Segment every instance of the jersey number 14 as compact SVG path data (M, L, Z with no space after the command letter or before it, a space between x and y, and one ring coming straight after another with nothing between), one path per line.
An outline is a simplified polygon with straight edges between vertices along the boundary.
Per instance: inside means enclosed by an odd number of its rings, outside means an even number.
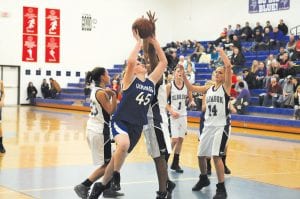
M217 110L216 105L210 106L212 105L208 105L209 112L209 116L217 116Z

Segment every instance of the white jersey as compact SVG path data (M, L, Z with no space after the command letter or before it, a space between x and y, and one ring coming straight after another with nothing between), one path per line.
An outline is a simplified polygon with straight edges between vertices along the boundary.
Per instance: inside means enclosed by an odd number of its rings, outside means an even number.
M108 125L110 120L110 116L102 107L100 103L97 99L96 97L97 91L99 91L103 90L102 88L98 87L94 87L91 92L90 99L90 103L91 111L89 115L89 118L87 122L87 128L96 132L103 133L104 125Z
M179 113L181 117L182 116L187 116L187 111L186 100L188 91L186 85L185 87L184 82L182 88L179 88L176 86L174 81L171 82L170 100L170 104L173 110Z
M206 96L206 108L204 126L224 126L228 123L229 111L229 102L230 96L228 96L224 89L223 85L216 89L215 86L210 87L207 91Z

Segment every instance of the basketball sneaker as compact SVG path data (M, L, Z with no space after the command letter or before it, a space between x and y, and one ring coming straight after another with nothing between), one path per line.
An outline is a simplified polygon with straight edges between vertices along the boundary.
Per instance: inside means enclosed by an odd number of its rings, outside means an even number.
M83 199L87 199L88 197L90 187L88 187L82 184L78 184L80 185L76 185L74 188L74 190L78 196L79 197Z
M178 165L174 165L172 164L170 168L172 170L173 170L178 173L183 173L184 172L182 168Z
M208 175L200 175L199 177L199 181L196 183L192 189L192 191L200 191L202 188L210 185L210 182L207 176Z
M122 193L121 193L117 191L115 191L110 188L109 189L105 189L103 192L103 198L115 198L120 196L124 196L126 194Z
M98 183L95 183L92 190L90 195L89 195L88 199L98 199L98 198L101 194L106 188L101 182L96 182Z
M216 186L217 186L216 193L214 197L212 198L215 199L226 199L227 197L227 193L223 182L222 184L218 183Z

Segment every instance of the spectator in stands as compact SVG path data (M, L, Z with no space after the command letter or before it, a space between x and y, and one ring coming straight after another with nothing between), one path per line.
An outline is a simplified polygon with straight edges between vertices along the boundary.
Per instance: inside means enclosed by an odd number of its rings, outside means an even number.
M279 54L277 54L276 58L278 62L282 62L281 61L283 58L283 54L286 53L287 53L287 52L284 47L280 47L279 50Z
M265 22L267 23L266 24L264 28L264 32L266 32L267 27L271 33L272 31L273 33L273 28L269 20Z
M300 84L300 82L298 82L298 79L294 77L293 77L292 81L294 88L294 92L296 92L297 88Z
M288 68L290 63L288 62L290 61L289 56L287 52L285 52L282 56L279 62L280 63L280 67L286 69Z
M267 87L269 85L271 77L277 77L275 78L279 79L278 71L280 68L280 66L276 59L273 59L271 63L271 65L270 63L267 67L267 75L265 79L265 87Z
M233 72L232 70L232 74L231 81L232 83L230 91L230 96L234 98L237 97L238 94L235 89L235 85L237 82L237 75L233 73Z
M278 83L276 78L274 77L271 78L271 82L268 86L268 89L266 94L264 96L263 102L263 106L265 106L266 107L271 105L272 109L273 107L277 107L277 101L282 94L282 88Z
M233 36L235 31L233 30L231 25L228 25L228 28L227 35L231 41L233 38Z
M27 99L25 100L29 100L30 104L31 105L35 105L35 99L37 95L38 92L36 88L33 84L34 83L30 82L28 83L27 92Z
M243 81L243 76L238 76L236 77L237 81L234 88L237 93L240 93L242 89L239 85L240 82L243 82L244 88L247 89L248 89L248 85L246 81L244 79Z
M191 61L195 62L199 62L199 58L200 58L205 49L204 48L200 43L196 43L196 46L194 51L191 56Z
M193 71L197 71L195 69L195 63L192 61L190 56L187 56L183 66L184 66L184 69L187 70L188 64L191 64L192 68Z
M260 24L260 22L256 22L256 25L253 30L253 34L255 34L258 30L262 35L263 31L263 28Z
M229 37L228 35L223 43L224 49L226 51L230 50L230 46L233 45L233 44L230 38Z
M279 48L277 47L285 46L285 37L281 30L280 30L276 27L273 29L274 39L275 44L274 44L277 49Z
M58 82L52 78L49 78L50 84L50 97L52 98L56 98L57 94L60 94L61 92L61 88Z
M281 108L282 107L290 108L294 106L294 86L293 81L292 83L293 78L290 74L286 79L284 83L283 89L283 93L279 100Z
M178 64L184 66L186 65L186 61L184 56L182 55L180 55L179 58Z
M250 93L249 91L245 86L243 82L239 82L238 85L241 90L239 93L239 94L233 102L234 102L233 104L236 109L238 114L244 114L246 113L246 109L249 104L250 100Z
M47 98L50 97L50 90L49 85L46 80L47 79L43 79L43 81L41 85L41 90L43 98Z
M292 33L289 37L289 41L286 45L286 49L289 53L291 56L294 51L295 51L296 43L295 37Z
M240 37L242 33L241 26L240 24L236 24L236 28L234 32L234 36L235 35L238 37Z
M270 68L270 66L274 60L276 60L273 54L269 54L271 55L268 55L267 60L266 58L265 63L268 70Z
M274 35L273 30L272 32L269 28L265 28L264 31L264 35L263 42L265 43L265 47L270 50L274 48L275 44Z
M281 32L282 31L283 34L286 35L288 34L288 28L286 24L284 23L283 19L280 19L278 26L278 28Z
M207 45L208 45L205 51L207 54L211 54L215 48L213 42L208 42Z
M243 72L243 79L247 82L249 90L250 89L255 89L256 87L256 83L255 74L252 72L248 70L250 69L244 69Z
M233 66L233 70L234 74L237 74L242 71L243 68L245 63L245 58L243 54L241 52L236 46L233 50L233 55L231 57L231 63Z
M226 35L223 31L218 38L214 41L214 45L217 46L223 45L222 44L226 39Z
M235 48L236 46L239 50L240 52L242 50L242 46L240 41L237 35L234 35L233 38L232 42Z
M300 61L300 41L299 39L296 43L294 52L293 53L291 57L291 60L294 61Z
M300 120L300 85L299 85L296 90L294 94L294 119L299 120Z
M254 37L253 35L254 41L254 48L253 50L255 51L266 50L266 46L264 42L263 41L263 36L261 32L257 29L254 33Z
M263 89L263 85L264 79L266 75L266 69L264 63L265 62L259 62L258 68L255 73L256 78L256 82L257 88L261 89L262 87Z
M185 73L187 78L191 84L195 84L195 73L193 69L192 63L190 62L188 62L187 67L185 71L187 72Z
M215 48L211 54L211 58L210 63L211 68L216 68L216 65L217 67L219 60L220 62L219 58L219 54Z
M249 22L246 22L244 27L242 28L241 35L240 37L242 41L251 41L252 37L252 33L253 35L251 27L249 26Z
M177 65L177 64L179 60L177 56L176 50L174 49L169 49L168 51L167 49L166 55L168 63L168 65L167 69L169 73L172 73Z

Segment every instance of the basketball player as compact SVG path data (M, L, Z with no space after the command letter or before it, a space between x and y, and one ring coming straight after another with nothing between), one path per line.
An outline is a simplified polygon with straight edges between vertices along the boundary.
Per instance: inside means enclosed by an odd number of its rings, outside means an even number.
M158 179L159 185L159 190L157 193L157 199L170 198L172 192L176 185L171 181L169 179L167 169L167 163L165 158L171 151L171 145L168 128L168 121L166 109L167 102L167 98L166 85L164 80L157 82L155 89L155 95L148 112L148 124L144 126L143 130L147 146L148 153L153 159L156 167L156 171Z
M174 81L167 85L167 91L169 98L169 104L167 105L167 109L170 115L170 125L172 141L171 145L174 150L174 156L172 164L170 168L178 173L183 173L183 171L179 165L179 159L183 141L186 133L187 133L187 112L186 99L189 95L189 101L192 102L192 94L188 90L183 81L183 77L184 71L178 65L174 71Z
M2 123L2 108L4 104L4 96L5 98L4 87L3 82L4 81L0 80L0 153L5 153L6 151L3 145L3 139L2 126L1 121Z
M199 145L198 151L200 171L201 171L200 178L192 190L197 191L201 190L203 187L208 186L210 182L207 176L207 170L206 157L213 157L214 162L218 179L218 181L216 193L213 199L222 199L227 198L227 194L224 182L224 165L221 157L225 155L225 148L228 140L230 127L229 118L229 106L231 82L232 73L231 68L231 63L222 48L217 48L224 63L224 67L218 67L216 70L215 84L208 89L206 93L206 108L204 126L203 132L200 137L201 142Z
M111 142L109 128L110 116L115 110L117 104L117 100L115 92L105 87L110 83L110 77L106 69L101 67L96 67L91 72L89 71L86 76L86 82L90 83L94 82L95 86L92 90L90 97L91 110L89 116L87 123L86 131L88 144L89 144L92 154L93 163L99 167L84 181L80 184L74 187L74 189L78 196L85 199L88 198L88 192L92 184L102 176L104 175L105 169L111 158Z
M139 52L142 46L142 41L137 30L133 28L133 35L137 42L128 59L127 66L123 80L123 96L121 101L118 106L118 107L112 118L111 125L111 130L116 142L116 149L109 164L108 164L101 182L95 183L93 189L89 198L91 199L98 198L106 187L107 183L111 180L110 190L117 191L121 189L120 184L120 170L124 162L126 157L133 149L137 143L141 135L144 125L148 123L147 118L147 113L151 102L155 94L155 84L160 80L167 65L167 60L164 53L155 37L153 36L148 37L147 39L155 48L159 60L158 64L152 73L146 79L147 70L144 64L138 61L137 60ZM135 114L128 114L133 113Z

